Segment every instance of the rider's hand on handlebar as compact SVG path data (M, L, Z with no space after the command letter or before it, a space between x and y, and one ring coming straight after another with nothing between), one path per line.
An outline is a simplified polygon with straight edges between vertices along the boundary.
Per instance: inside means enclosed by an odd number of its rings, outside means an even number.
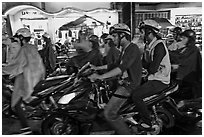
M101 80L103 79L100 77L101 76L95 73L93 74L92 75L88 77L92 82L98 79Z

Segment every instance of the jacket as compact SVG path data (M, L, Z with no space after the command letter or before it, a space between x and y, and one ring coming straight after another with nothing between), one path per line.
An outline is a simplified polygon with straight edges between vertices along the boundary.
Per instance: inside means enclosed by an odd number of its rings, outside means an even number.
M14 87L14 91L12 95L12 99L11 104L12 107L15 106L19 99L21 98L25 101L30 98L32 93L33 93L35 85L41 80L44 79L45 75L45 69L41 58L37 50L34 46L30 44L25 44L27 45L22 46L14 61L10 64L9 63L6 67L2 68L2 72L5 74L9 74L14 77L15 77Z

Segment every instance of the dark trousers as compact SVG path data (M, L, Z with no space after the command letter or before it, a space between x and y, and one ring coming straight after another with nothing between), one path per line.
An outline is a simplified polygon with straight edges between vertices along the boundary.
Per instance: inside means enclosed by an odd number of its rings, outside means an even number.
M21 106L22 102L22 99L20 99L15 106L15 112L19 118L22 129L23 128L29 127L27 121L26 116L25 118L25 113Z
M136 110L137 109L139 113L142 118L142 119L146 124L151 125L151 122L150 113L144 101L142 100L145 98L155 94L163 90L169 86L159 81L155 80L149 80L149 81L140 86L137 87L132 93L132 99L136 106Z

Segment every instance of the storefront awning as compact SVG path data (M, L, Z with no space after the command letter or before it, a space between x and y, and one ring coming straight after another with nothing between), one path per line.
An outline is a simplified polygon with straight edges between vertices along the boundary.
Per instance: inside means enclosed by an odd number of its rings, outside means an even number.
M75 20L65 24L60 27L59 30L68 30L70 28L79 27L85 25L84 23L87 19L88 18L89 18L97 22L102 25L104 24L104 23L93 18L89 16L85 15Z

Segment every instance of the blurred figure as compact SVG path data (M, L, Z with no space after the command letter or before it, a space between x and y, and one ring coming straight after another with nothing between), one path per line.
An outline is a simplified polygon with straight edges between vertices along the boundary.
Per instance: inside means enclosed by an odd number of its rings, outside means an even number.
M171 45L172 45L173 42L175 42L173 35L174 34L168 34L166 37L166 44L167 48ZM169 50L169 49L168 48L168 50Z
M8 56L9 54L8 59L8 64L14 63L12 62L15 61L16 57L18 54L21 48L20 41L17 39L12 37L7 40L11 41L9 42L10 44L9 45Z
M34 45L39 49L37 50L42 50L43 48L42 38L40 34L37 34L37 36L34 40Z
M108 65L116 63L119 58L120 54L120 50L116 48L116 46L113 41L114 39L112 35L108 35L105 39L104 48L103 61L103 65L107 64Z
M8 63L8 57L9 51L8 53L9 49L9 46L11 42L10 39L9 39L7 34L2 34L2 63Z
M181 35L180 35L182 32L182 28L178 27L175 27L172 31L174 39L174 40L178 42L181 41Z
M87 38L85 37L87 36L83 35L80 38L80 43L73 43L74 47L77 49L78 54L70 59L67 63L66 65L67 73L70 74L77 70L77 68L80 68L88 62L90 62L92 64L97 66L102 65L102 56L99 49L99 41L98 36L94 35L92 35Z
M55 44L55 48L58 56L59 54L60 56L61 51L61 47L62 45L61 40L58 40Z
M100 49L102 56L104 53L104 51L105 47L104 49L105 42L105 38L110 34L107 33L105 33L101 35L100 40Z
M143 52L144 54L144 49L145 45L144 41L141 36L141 34L138 28L137 27L135 35L132 41L132 42L138 46L140 50L142 56Z
M181 36L180 35L182 31L182 29L180 27L176 27L172 30L174 41L171 45L167 46L168 48L168 50L173 51L179 49L183 47L183 44L179 41L181 41Z
M13 38L11 38L11 43L13 43L21 45L21 47L16 57L11 63L6 66L2 68L2 71L3 75L10 75L10 77L15 77L14 88L12 95L11 105L12 109L14 109L20 120L21 126L21 134L24 135L32 134L31 128L30 127L27 122L25 115L25 113L22 107L22 103L23 101L27 103L28 103L33 99L32 94L34 90L35 89L33 89L40 80L44 79L45 73L45 71L43 63L41 58L37 50L33 45L29 44L30 38L31 38L31 34L29 30L25 28L22 28L18 30Z
M173 54L171 54L172 58L174 58L174 62L176 63L172 65L173 70L175 70L177 74L176 77L177 80L181 81L181 85L184 86L191 86L192 88L192 92L190 96L195 98L200 97L201 97L201 92L202 70L202 62L201 55L199 49L195 46L196 38L196 34L193 30L189 29L181 33L181 42L184 46L183 48L179 49Z
M44 33L42 36L43 39L45 43L43 45L43 49L39 51L40 54L43 60L44 66L45 64L46 72L46 76L47 76L52 73L55 69L56 65L56 57L55 52L53 48L53 43L52 45L50 37L48 33Z

